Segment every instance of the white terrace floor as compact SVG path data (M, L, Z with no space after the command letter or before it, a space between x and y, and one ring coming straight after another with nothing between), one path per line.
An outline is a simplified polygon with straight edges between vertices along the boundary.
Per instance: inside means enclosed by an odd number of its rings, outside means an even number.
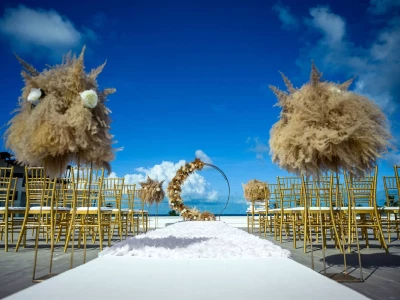
M389 244L390 254L386 254L374 243L367 249L362 249L363 270L365 282L361 283L348 283L344 285L372 299L400 299L400 242L396 240ZM35 284L31 282L32 275L33 251L33 240L28 240L28 247L17 252L3 252L4 245L0 243L0 298L13 294ZM291 259L307 267L311 266L310 253L303 253L302 244L298 242L298 249L292 249L292 241L286 239L280 246L284 249L288 249L291 253ZM343 262L342 255L329 244L327 255L328 272L335 273L343 270ZM70 253L63 253L61 243L56 249L54 261L54 273L61 273L69 269ZM47 246L43 245L39 252L39 260L38 275L45 275L48 268L49 253ZM222 217L221 220L232 226L247 231L245 217ZM348 264L354 276L359 276L359 270L354 268L357 264L356 254L347 255ZM261 281L257 281L266 295L270 295L269 291L275 286L273 280L265 281L261 277ZM315 244L314 258L315 262L315 271L322 271L321 252ZM158 228L181 220L180 217L160 217L158 221ZM237 282L244 284L251 274L249 270L242 269L244 277L240 278L239 270L230 270L238 277ZM88 260L92 260L98 256L99 250L97 246L88 246ZM288 281L288 289L295 289L294 283L289 280L295 271L289 268L285 270ZM74 258L74 267L82 263L82 250L76 250ZM164 294L175 294L179 292L179 285L165 288ZM110 277L109 282L103 283L112 290L114 280ZM156 280L163 280L155 277L146 279L152 284L157 284ZM83 275L89 268L91 264L87 264L79 274ZM195 278L190 279L186 278L182 280L188 284L193 283ZM273 237L267 236L267 240L274 242ZM182 268L180 272L181 278L185 277ZM124 265L114 268L122 271ZM131 283L135 283L135 278L131 278ZM209 293L209 299L215 298ZM57 298L57 290L53 296ZM252 291L247 291L250 297ZM185 294L190 298L187 290ZM271 267L270 273L275 269ZM85 298L90 299L90 294ZM353 295L351 299L358 297ZM43 289L46 284L42 284ZM258 236L257 232L253 235ZM115 240L114 244L119 243ZM249 274L245 274L248 270Z

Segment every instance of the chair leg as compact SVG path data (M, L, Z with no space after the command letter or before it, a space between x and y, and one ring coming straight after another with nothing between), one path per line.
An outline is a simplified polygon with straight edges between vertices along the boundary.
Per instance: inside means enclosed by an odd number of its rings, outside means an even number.
M28 215L26 213L24 219L21 229L20 234L21 235L19 235L17 243L15 248L15 252L18 252L19 247L23 237L24 239L24 248L26 245L26 228Z
M376 218L374 218L375 221L378 229L378 233L380 237L381 241L382 249L383 247L386 253L390 252L388 250L388 248L384 238L382 230L380 223L376 215Z

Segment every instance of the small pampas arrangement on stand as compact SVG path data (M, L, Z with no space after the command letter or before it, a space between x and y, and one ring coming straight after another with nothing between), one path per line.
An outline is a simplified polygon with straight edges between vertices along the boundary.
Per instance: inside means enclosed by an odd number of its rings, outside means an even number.
M268 188L264 182L254 179L255 180L251 180L246 184L242 184L244 191L244 197L247 201L268 200L270 196L270 192Z
M159 182L159 181L151 179L148 175L146 182L140 182L141 188L140 192L140 196L143 202L148 204L151 205L156 202L156 209L155 228L159 227L158 226L158 204L162 202L165 197L165 194L162 185L164 181Z
M84 47L79 57L73 56L69 53L64 57L62 63L40 72L17 56L23 68L22 74L25 84L16 114L9 123L5 136L6 140L6 146L12 150L18 162L30 166L45 166L47 175L54 177L65 171L68 164L80 163L81 165L92 163L94 168L106 167L109 171L109 162L114 159L114 154L112 136L109 132L111 120L109 115L110 111L105 104L107 96L115 92L115 89L98 90L97 77L103 70L105 63L88 73L85 73L83 60L85 48Z
M273 162L277 163L280 167L296 174L302 173L318 177L322 172L345 170L357 177L361 177L372 170L378 158L388 150L390 136L385 115L375 103L365 97L347 90L353 81L351 80L338 84L321 80L322 75L312 63L310 82L304 85L299 89L294 88L288 78L281 73L288 92L282 91L275 87L270 87L278 99L278 105L282 108L280 120L273 126L270 132L270 146Z
M197 157L193 162L187 163L180 168L177 172L175 176L168 185L167 192L169 199L170 206L175 210L180 212L181 216L186 220L191 221L200 220L201 216L200 212L196 209L190 208L185 205L182 198L181 199L182 186L184 182L194 171L203 169L204 163ZM216 219L212 213L208 212L202 212L208 214L207 221L211 221Z
M162 185L164 181L159 182L159 181L151 179L152 178L148 177L146 182L140 182L141 188L140 195L142 200L146 203L151 205L155 202L157 204L161 202L162 202L165 197L165 194Z

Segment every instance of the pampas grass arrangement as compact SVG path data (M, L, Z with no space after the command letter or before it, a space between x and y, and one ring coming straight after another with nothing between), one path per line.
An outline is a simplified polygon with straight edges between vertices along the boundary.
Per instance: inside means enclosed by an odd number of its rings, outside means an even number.
M6 141L6 146L12 150L18 162L30 166L45 166L47 174L51 176L56 176L65 170L68 164L87 164L92 163L95 168L105 167L109 170L109 162L114 159L114 151L112 147L112 136L109 132L111 120L109 115L110 111L105 104L107 96L115 92L115 89L99 90L96 78L103 70L105 63L88 73L85 73L83 60L85 49L84 47L79 57L73 56L69 53L64 57L62 63L44 70L40 72L17 56L23 68L22 75L25 83L16 113L10 122L5 135Z
M140 194L142 201L143 201L148 204L158 203L162 202L165 196L164 189L163 191L162 185L164 181L159 182L159 181L151 179L152 178L148 177L146 182L140 182L141 187Z
M199 220L201 215L197 209L187 207L184 203L182 197L181 199L182 186L184 182L194 171L203 169L204 163L197 157L193 162L187 163L178 169L175 176L171 181L168 186L167 191L167 195L169 199L169 203L173 210L180 212L181 216L186 220L190 221ZM215 221L215 215L214 218Z
M288 78L281 73L288 91L284 92L275 87L269 86L278 98L278 105L282 108L280 120L272 128L270 134L270 147L273 161L277 163L280 167L297 174L303 173L318 177L322 172L346 170L356 177L362 177L374 167L377 159L388 150L390 135L388 129L386 117L377 105L365 97L348 90L352 80L339 84L321 80L322 75L312 63L310 81L299 89L294 88Z
M215 215L207 211L206 211L202 213L201 212L200 219L202 221L215 221L216 219Z
M242 184L244 191L244 198L248 201L264 200L268 200L270 196L270 192L268 188L264 182L254 179L255 180L251 180L246 184Z

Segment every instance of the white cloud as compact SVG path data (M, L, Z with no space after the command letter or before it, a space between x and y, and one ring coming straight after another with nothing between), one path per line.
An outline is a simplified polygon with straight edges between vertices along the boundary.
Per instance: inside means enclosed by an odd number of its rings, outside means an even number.
M126 184L138 184L141 182L145 181L147 176L153 179L161 181L164 180L163 187L165 191L169 183L173 178L180 167L186 163L186 160L181 160L177 163L166 161L149 168L140 167L135 170L139 173L131 174L127 174L124 176ZM210 201L214 201L218 199L218 191L212 190L210 185L203 176L196 172L188 177L182 187L182 196L185 201L189 201L193 199L204 199ZM196 155L200 155L204 162L209 157L201 150L196 151ZM110 173L110 176L114 177L118 176L114 173Z
M213 201L218 199L218 192L214 190L210 192L208 192L207 196L207 200Z
M371 0L370 3L368 10L371 14L380 15L387 13L387 12L393 8L398 7L400 6L400 0Z
M260 141L259 137L253 137L255 138L248 137L246 143L250 143L254 145L250 148L248 150L256 153L256 159L260 160L264 160L264 154L269 152L269 148L266 144L261 141Z
M316 41L307 41L305 46L302 48L300 56L297 62L298 66L306 70L310 70L310 60L315 60L317 65L322 70L326 73L330 72L336 75L341 74L350 77L357 76L353 87L355 91L373 100L384 109L387 114L395 114L398 108L400 91L400 61L397 54L400 53L400 21L395 17L391 18L378 32L375 37L369 44L358 45L350 39L346 32L346 22L342 17L334 13L327 7L310 8L310 14L312 18L307 20L305 23L310 29L319 31L319 35Z
M400 165L400 152L390 152L384 156L384 159L388 161L389 164L396 165Z
M277 13L278 13L278 16L282 23L282 28L286 30L293 30L298 29L299 25L298 19L294 17L291 13L289 8L284 6L280 3L274 5L272 9Z
M325 7L318 7L310 9L310 14L313 18L311 20L311 25L316 29L320 31L323 35L326 43L331 44L335 44L340 43L345 35L345 22L341 17L330 12L329 8Z
M8 39L15 51L22 52L28 52L33 51L48 54L54 52L57 54L61 54L77 47L81 47L84 42L88 40L95 40L97 37L93 30L84 27L81 32L77 29L71 21L54 10L33 9L22 5L15 8L10 8L6 9L4 14L0 20L0 35Z
M204 153L204 151L200 150L196 150L195 153L195 157L200 159L201 160L205 163L212 164L212 161L209 156Z

